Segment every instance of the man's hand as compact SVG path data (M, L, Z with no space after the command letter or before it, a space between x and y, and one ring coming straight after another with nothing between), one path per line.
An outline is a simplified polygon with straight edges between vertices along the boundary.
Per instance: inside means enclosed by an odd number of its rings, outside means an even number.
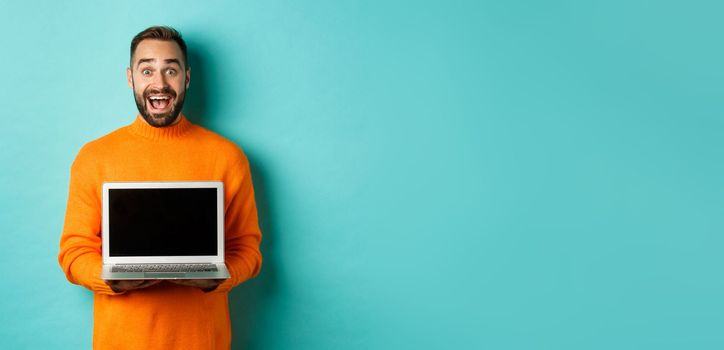
M223 283L224 279L181 279L177 280L167 280L170 282L181 285L200 288L202 291L207 292L213 291L215 289L222 283Z
M145 288L159 283L161 280L103 280L114 292L119 293L125 292L131 290Z

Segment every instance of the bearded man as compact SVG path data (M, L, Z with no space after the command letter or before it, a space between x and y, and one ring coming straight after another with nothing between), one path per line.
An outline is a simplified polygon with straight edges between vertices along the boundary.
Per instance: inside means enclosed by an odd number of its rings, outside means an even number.
M191 77L186 45L180 34L172 28L153 26L139 33L132 39L130 65L127 70L127 81L132 90L139 113L132 123L84 145L71 165L70 188L58 259L67 279L94 292L94 317L93 348L98 349L230 349L231 331L228 303L228 290L259 274L262 259L259 247L261 239L249 163L244 153L237 145L217 134L190 122L181 111ZM101 247L102 183L108 182L170 181L220 181L224 182L225 238L225 261L231 276L228 280L153 280L103 281L100 276L102 264Z

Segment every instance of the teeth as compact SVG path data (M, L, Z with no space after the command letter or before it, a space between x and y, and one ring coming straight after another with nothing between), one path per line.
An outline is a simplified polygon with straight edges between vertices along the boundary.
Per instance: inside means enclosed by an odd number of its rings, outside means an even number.
M149 99L155 100L159 100L163 99L165 100L170 98L166 96L150 96Z

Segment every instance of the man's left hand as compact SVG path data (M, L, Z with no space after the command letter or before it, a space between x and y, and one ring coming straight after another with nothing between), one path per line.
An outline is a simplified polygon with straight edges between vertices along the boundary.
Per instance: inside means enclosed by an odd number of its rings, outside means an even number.
M210 292L217 288L224 280L222 279L180 279L178 280L169 280L169 282L176 284L193 287L199 288L205 292Z

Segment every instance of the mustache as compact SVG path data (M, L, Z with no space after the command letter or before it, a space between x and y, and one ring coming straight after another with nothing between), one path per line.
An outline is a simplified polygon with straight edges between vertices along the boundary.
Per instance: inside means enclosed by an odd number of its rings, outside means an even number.
M168 87L165 87L161 89L150 89L145 91L143 95L144 95L144 98L148 98L151 94L164 94L171 95L174 99L177 95L176 92Z

